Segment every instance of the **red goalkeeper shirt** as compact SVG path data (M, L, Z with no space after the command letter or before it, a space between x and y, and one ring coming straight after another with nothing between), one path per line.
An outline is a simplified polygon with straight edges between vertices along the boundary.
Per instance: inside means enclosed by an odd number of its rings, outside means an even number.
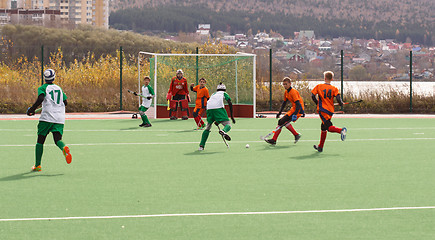
M169 93L173 96L177 95L187 95L188 93L187 81L186 78L178 79L177 77L173 77L171 81L171 82L168 93Z

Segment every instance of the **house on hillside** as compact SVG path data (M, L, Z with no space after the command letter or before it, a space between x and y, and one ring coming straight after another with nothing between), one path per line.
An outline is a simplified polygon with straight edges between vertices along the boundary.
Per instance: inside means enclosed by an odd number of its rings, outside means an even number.
M301 63L305 61L305 57L304 55L296 54L290 54L289 57L288 63L289 61L289 63L296 62L301 62Z
M294 32L295 37L293 38L298 40L301 41L306 40L310 40L315 39L315 36L314 31L310 30L302 30L298 32Z
M319 50L324 51L330 51L332 46L332 43L329 41L320 41L319 46Z
M201 35L205 35L209 36L210 34L211 25L209 24L199 24L197 29L196 33Z
M235 36L233 35L228 35L226 36L225 36L221 39L220 40L221 43L227 45L233 46L237 46L237 42Z
M276 33L274 32L270 34L270 38L271 38L275 41L282 41L282 42L284 41L284 37L279 33Z
M310 50L306 49L305 52L305 56L308 61L312 60L310 59L315 59L317 56L317 52L315 51Z

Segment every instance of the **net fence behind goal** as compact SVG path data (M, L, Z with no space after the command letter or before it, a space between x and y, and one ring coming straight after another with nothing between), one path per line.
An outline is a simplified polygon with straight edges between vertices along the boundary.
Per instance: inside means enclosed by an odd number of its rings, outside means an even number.
M175 76L178 69L182 69L185 77L188 83L191 100L189 106L194 108L196 96L195 92L190 91L190 84L198 84L200 78L205 78L207 82L205 86L209 89L210 95L216 91L216 87L220 82L224 83L235 107L235 115L243 116L247 117L247 111L251 112L248 117L254 117L255 111L255 55L242 53L234 54L161 54L144 52L140 52L138 62L139 75L138 79L140 88L144 76L150 76L151 80L151 84L155 91L156 95L154 102L155 108L155 116L160 117L167 117L167 115L161 116L159 109L165 109L167 106L166 96L170 85L171 79Z

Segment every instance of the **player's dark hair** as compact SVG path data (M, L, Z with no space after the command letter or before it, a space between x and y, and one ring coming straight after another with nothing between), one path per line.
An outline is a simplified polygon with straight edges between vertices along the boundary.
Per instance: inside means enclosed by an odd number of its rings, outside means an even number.
M204 80L206 82L207 82L205 78L200 78L199 81Z

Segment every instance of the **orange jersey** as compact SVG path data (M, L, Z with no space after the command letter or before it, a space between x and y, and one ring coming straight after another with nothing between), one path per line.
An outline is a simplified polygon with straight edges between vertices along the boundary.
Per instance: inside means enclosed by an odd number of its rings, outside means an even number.
M196 104L195 107L200 108L205 108L207 104L207 101L210 97L208 89L205 86L201 88L200 85L196 85L198 86L193 87L193 91L197 93L197 96L195 104Z
M339 96L339 92L337 88L329 84L325 83L321 84L318 84L311 92L312 94L317 95L318 95L318 99L317 110L319 113L325 113L330 116L332 116L334 112L334 99L338 94Z
M284 101L290 101L292 105L292 108L285 114L291 116L292 114L296 112L296 101L299 101L301 105L302 109L301 108L300 112L303 112L304 110L304 104L302 99L299 93L296 89L292 88L289 88L289 90L286 90L284 96ZM299 112L298 113L295 114L299 114Z

